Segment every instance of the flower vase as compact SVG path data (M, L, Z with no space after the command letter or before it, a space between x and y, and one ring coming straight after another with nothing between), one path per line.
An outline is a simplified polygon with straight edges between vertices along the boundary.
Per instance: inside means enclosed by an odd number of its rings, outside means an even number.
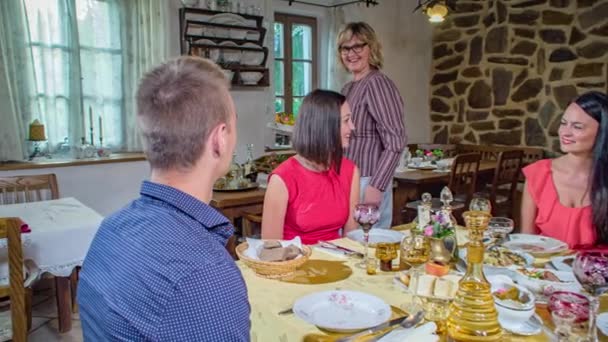
M429 237L430 245L430 260L439 263L446 265L449 264L452 258L456 244L453 236L450 236L442 238Z

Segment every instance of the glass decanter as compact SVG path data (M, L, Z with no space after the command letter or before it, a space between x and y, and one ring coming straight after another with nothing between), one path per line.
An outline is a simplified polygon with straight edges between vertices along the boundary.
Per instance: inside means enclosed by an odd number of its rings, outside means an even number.
M257 172L253 156L253 144L247 144L247 159L244 165L243 166L243 176L251 181L251 182L255 182L257 177Z
M226 179L228 183L231 188L237 188L238 186L238 182L241 180L242 176L242 170L240 166L236 161L237 155L234 151L232 161L230 165L228 174L226 175Z
M428 225L429 225L431 221L432 207L432 197L430 193L423 193L421 197L421 201L417 208L417 216L414 221L416 222L416 228L421 231Z
M457 239L456 230L457 226L457 222L453 214L453 210L451 206L451 203L454 199L453 195L451 191L448 187L444 187L440 194L440 199L442 203L442 206L440 210L443 213L444 217L448 217L450 220L450 226L455 233L451 236L445 238L446 247L450 250L453 250L452 257L453 255L453 260L457 260L459 255ZM450 245L453 243L453 246Z
M491 292L491 287L484 275L483 270L484 246L482 240L484 232L487 228L491 215L482 211L466 211L463 215L469 234L469 239L467 255L467 272L459 283L459 287L456 296L449 308L447 327L449 341L501 341L503 336L502 330L498 320L498 315Z

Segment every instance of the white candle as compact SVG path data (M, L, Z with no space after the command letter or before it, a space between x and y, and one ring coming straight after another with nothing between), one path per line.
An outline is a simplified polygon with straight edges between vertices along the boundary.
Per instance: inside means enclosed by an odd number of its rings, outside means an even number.
M99 119L99 136L100 140L103 139L103 130L102 121L102 117L100 114Z
M91 106L89 106L89 119L91 130L92 132L93 128L93 115Z

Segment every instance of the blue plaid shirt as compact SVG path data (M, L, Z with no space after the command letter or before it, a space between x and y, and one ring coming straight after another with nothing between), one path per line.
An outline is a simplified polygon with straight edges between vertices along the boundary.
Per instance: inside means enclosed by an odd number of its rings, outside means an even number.
M226 218L212 208L191 196L172 187L145 181L141 188L141 197L103 221L91 245L80 274L78 296L81 322L85 341L250 341L250 310L245 283L239 270L225 248L226 241L233 233L234 229Z

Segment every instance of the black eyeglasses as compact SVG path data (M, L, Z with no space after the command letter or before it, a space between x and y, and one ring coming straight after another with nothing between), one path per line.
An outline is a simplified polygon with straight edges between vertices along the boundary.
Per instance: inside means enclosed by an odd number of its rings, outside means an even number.
M358 54L362 52L364 48L364 47L368 45L367 43L359 43L361 44L357 44L350 46L340 46L339 50L342 55L348 55L348 54L351 50L355 53Z

